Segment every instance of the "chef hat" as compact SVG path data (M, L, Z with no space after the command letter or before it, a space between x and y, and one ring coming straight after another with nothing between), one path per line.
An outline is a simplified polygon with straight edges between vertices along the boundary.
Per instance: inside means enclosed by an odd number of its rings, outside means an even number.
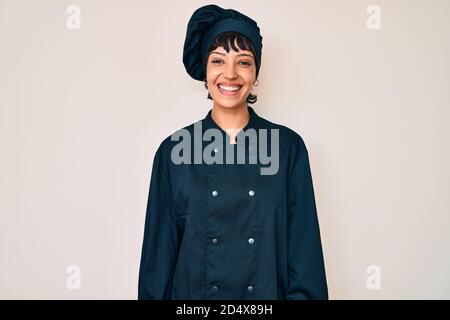
M262 37L260 34L260 30L256 22L250 18L233 9L224 9L216 5L206 5L196 10L191 17L188 23L183 52L183 62L188 73L191 77L202 82L206 77L206 63L208 55L208 50L217 35L226 32L237 32L249 39L255 49L256 77L258 76L261 61L262 41Z

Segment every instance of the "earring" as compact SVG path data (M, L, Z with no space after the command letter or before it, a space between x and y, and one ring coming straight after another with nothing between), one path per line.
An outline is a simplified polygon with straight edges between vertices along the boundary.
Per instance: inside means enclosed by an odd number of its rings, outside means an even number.
M259 84L259 80L256 80L254 84L254 86L258 86ZM255 83L256 83L256 84L255 85Z
M209 92L208 87L207 80L206 78L202 81L204 82L204 86L207 90L207 99L213 100L212 99L212 98Z

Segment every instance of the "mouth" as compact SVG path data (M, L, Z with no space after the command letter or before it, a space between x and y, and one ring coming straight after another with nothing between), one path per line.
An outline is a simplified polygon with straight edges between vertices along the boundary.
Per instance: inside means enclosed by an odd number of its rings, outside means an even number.
M228 84L230 85L224 84L218 84L217 87L219 91L222 95L229 96L233 96L237 94L242 88L244 86L237 84Z

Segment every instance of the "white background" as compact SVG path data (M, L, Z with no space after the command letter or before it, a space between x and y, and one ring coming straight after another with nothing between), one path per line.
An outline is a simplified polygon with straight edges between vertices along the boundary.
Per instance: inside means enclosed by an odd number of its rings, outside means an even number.
M187 23L195 9L210 2L203 1L47 0L36 1L0 0L0 299L136 299L141 245L153 155L160 142L176 130L203 118L212 106L202 83L191 79L182 65L182 52ZM260 116L293 129L304 138L309 151L331 299L450 299L450 293L450 178L450 0L343 1L253 1L216 1L217 5L247 14L258 22L263 38L262 63L254 108ZM74 4L81 8L81 30L67 29L67 6ZM69 290L66 286L68 265L78 265L81 269L81 289ZM369 15L366 10L373 3L381 8L381 30L369 30L366 25ZM381 271L381 290L370 290L366 285L369 265L378 265Z

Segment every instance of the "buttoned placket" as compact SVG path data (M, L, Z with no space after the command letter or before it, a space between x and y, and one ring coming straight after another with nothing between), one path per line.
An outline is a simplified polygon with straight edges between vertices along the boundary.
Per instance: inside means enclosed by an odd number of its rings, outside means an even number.
M217 203L220 203L221 192L225 192L218 183L217 175L220 168L221 164L207 165L207 178L209 190L209 197L206 208L206 232L208 241L206 253L206 297L215 298L220 292L220 281L226 281L226 279L216 279L214 272L214 266L221 262L219 261L211 261L211 257L214 251L220 249L219 246L227 246L226 242L220 240L220 236L215 232L211 219L214 219L214 212ZM252 262L253 278L251 283L242 284L250 298L255 291L256 285L255 285L257 262L257 252L255 235L258 231L255 202L257 201L255 184L256 182L256 177L249 180L248 190L246 196L249 202L253 217L253 228L247 231L249 235L247 242L241 245L248 246L252 253ZM211 117L208 117L204 130L213 127L220 129L224 136L222 148L215 147L213 150L214 153L223 152L226 148L227 139L226 138L226 133L213 122ZM245 149L248 162L249 153L254 151L247 144ZM245 130L253 124L252 118L243 130ZM236 158L237 148L235 144L234 153ZM255 169L255 173L260 171Z

